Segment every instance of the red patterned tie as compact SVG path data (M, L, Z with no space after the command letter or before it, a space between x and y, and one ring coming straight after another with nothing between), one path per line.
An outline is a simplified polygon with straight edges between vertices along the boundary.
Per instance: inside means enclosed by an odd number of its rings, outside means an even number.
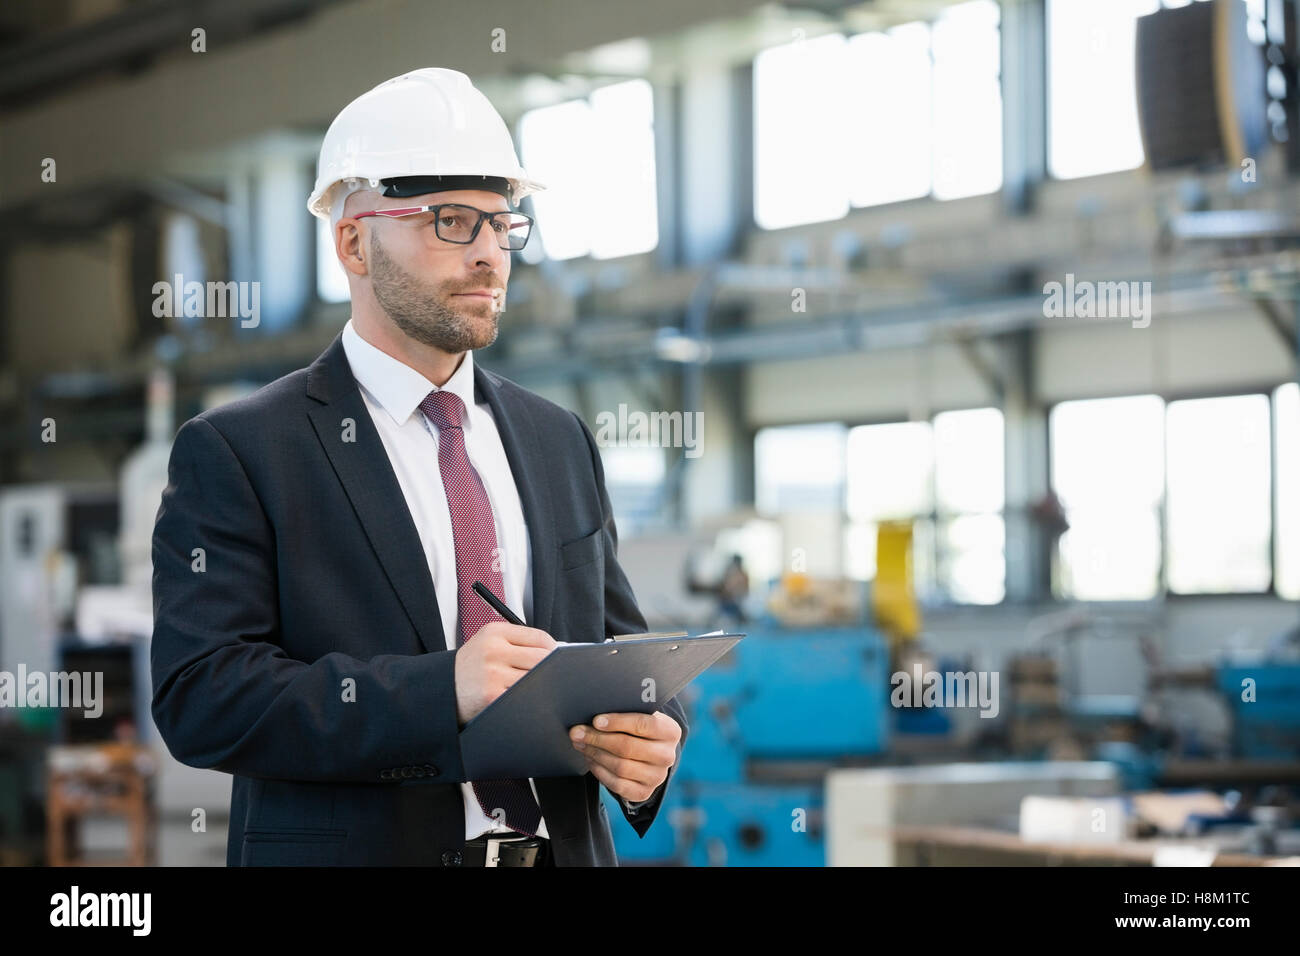
M457 394L445 390L434 390L419 406L439 431L439 464L452 522L458 581L458 646L462 645L488 623L503 619L471 589L474 582L479 580L501 599L505 597L492 509L480 478L467 457L462 427L464 404ZM515 831L536 836L541 818L540 809L526 779L471 782L484 813Z

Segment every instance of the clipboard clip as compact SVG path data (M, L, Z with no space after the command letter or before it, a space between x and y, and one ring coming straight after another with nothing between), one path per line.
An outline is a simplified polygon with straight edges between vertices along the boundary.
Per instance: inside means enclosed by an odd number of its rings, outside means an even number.
M603 643L613 643L630 640L642 640L660 638L667 638L688 637L688 631L653 632L640 634L630 634L616 635L606 638Z

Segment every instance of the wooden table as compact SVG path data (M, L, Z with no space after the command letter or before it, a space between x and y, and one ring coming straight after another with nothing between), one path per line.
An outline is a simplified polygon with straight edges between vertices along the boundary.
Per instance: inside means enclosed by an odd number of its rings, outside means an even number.
M154 758L149 748L132 743L52 748L47 765L47 820L46 853L48 866L122 865L151 866L155 864L157 818L153 792ZM101 814L122 816L127 821L129 840L126 857L108 860L88 860L81 857L80 826L84 817Z
M1157 848L1173 846L1206 846L1211 840L1180 840L1172 838L1144 840L1127 840L1109 843L1049 842L1027 842L1015 833L969 826L897 825L888 829L898 845L898 865L924 866L929 865L1152 866ZM1275 864L1286 857L1267 857L1235 852L1219 852L1214 858L1212 866L1263 866Z

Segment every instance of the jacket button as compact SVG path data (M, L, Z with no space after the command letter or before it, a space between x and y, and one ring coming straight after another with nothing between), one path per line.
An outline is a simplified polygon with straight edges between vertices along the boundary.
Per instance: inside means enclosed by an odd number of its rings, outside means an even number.
M445 851L442 855L441 859L444 866L460 866L462 862L462 854L458 851Z

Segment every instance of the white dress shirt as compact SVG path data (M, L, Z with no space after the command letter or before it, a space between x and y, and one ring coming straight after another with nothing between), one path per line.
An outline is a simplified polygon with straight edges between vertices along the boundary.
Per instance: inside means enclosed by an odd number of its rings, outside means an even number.
M458 583L452 523L439 465L437 428L418 407L436 386L414 369L362 339L349 319L342 332L342 345L369 412L380 435L419 534L434 585L448 650L456 650L458 629ZM524 621L532 620L532 583L529 534L515 482L489 403L475 403L473 352L469 350L443 388L460 396L467 412L463 430L466 453L482 481L491 504L502 567L504 594L497 595ZM467 841L489 832L513 832L484 813L469 783L461 783ZM538 835L550 838L543 818ZM528 780L536 797L536 784Z

